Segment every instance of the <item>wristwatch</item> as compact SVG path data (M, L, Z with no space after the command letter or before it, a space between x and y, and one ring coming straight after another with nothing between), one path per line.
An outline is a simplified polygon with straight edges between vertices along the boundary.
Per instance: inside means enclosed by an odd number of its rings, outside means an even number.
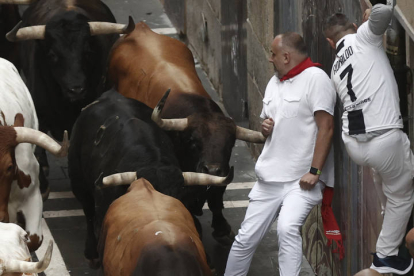
M309 172L312 174L317 175L321 175L322 172L318 169L313 167L311 167Z

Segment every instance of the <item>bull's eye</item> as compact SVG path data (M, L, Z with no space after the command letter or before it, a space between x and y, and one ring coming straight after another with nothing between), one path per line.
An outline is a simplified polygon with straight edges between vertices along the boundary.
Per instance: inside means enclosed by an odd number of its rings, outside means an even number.
M10 173L13 171L13 165L11 165L7 168L7 172Z

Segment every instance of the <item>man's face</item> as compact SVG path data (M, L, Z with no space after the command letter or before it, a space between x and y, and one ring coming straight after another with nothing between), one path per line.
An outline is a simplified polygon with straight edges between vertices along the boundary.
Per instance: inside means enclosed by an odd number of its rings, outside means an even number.
M271 55L269 59L269 60L273 65L276 77L280 78L284 75L283 71L284 65L284 57L283 52L280 46L281 39L278 35L272 43L271 48Z

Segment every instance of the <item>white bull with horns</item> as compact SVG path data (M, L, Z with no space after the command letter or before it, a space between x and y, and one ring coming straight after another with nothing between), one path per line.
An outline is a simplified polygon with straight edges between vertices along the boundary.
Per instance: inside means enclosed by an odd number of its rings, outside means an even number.
M11 222L19 224L27 231L30 240L28 243L29 251L36 251L43 241L41 224L43 204L39 188L39 165L34 155L35 144L58 156L66 156L68 148L67 132L64 136L63 147L51 138L38 130L38 122L33 102L29 92L13 64L4 59L0 59L0 222Z
M50 241L48 248L42 260L38 262L30 262L30 254L27 245L28 240L27 234L21 227L15 224L1 223L0 221L0 276L22 276L23 274L27 276L42 272L47 268L51 260L53 246L53 242Z

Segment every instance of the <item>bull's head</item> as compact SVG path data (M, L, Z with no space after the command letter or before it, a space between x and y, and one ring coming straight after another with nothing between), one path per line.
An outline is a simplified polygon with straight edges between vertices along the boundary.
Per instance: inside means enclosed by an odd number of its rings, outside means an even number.
M0 121L0 222L9 222L8 209L8 201L12 183L15 179L21 188L27 187L31 182L30 176L27 175L18 168L15 157L15 148L20 143L31 143L44 148L57 156L67 156L68 142L67 132L65 131L63 143L60 145L47 135L39 131L29 128L23 127L24 121L22 114L18 113L15 118L14 126L3 126Z
M104 55L104 48L94 36L98 35L128 33L135 29L135 24L130 16L128 25L102 22L88 22L88 18L83 14L73 11L69 11L55 16L45 25L20 28L20 23L6 35L7 39L11 41L34 40L40 40L41 50L50 71L55 81L60 87L65 99L72 102L83 100L86 96L95 91L101 79L101 75L96 74L102 71L105 65L102 59Z
M152 119L164 130L172 130L181 132L182 141L185 145L183 150L188 158L189 164L197 162L196 168L197 172L220 176L225 176L229 171L229 163L232 149L235 143L235 138L249 142L260 143L264 143L266 139L260 132L254 131L237 126L232 119L224 116L221 112L215 112L205 113L201 112L195 113L186 118L180 119L162 119L160 114L164 106L170 90L168 90L153 111ZM219 111L219 107L215 105L211 107Z
M10 276L25 275L34 275L31 273L39 273L45 270L48 266L51 260L53 246L53 242L51 240L43 259L39 262L30 262L30 254L27 245L28 239L27 234L20 226L13 224L0 223L0 276Z

